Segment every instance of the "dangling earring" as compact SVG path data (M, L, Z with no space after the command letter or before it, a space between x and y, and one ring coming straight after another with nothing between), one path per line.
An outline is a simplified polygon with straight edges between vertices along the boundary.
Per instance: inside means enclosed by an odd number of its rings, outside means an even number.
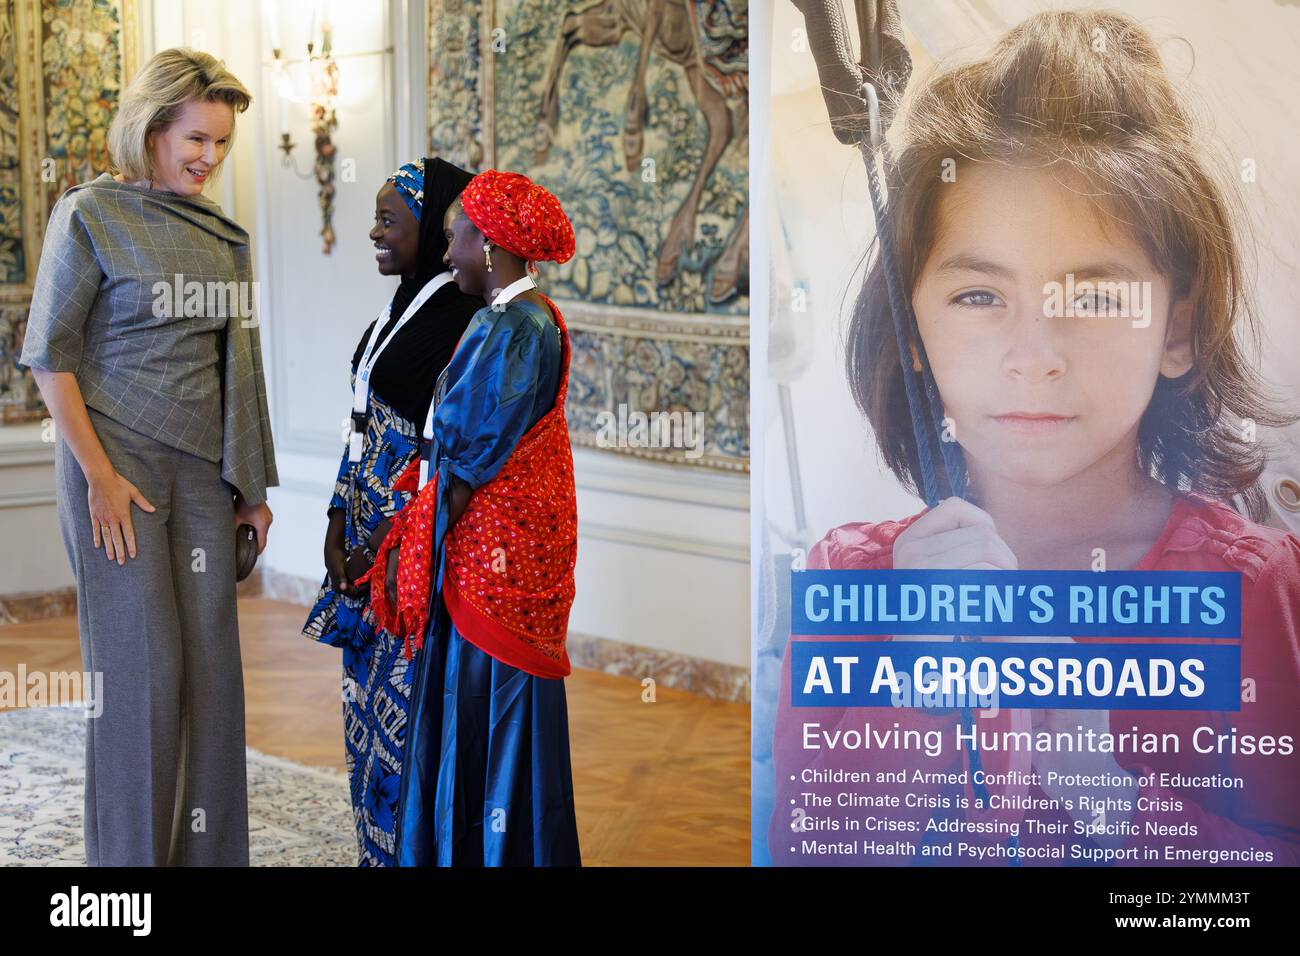
M486 270L490 273L492 270L492 265L490 252L491 248L491 242L485 242L483 246L485 256Z

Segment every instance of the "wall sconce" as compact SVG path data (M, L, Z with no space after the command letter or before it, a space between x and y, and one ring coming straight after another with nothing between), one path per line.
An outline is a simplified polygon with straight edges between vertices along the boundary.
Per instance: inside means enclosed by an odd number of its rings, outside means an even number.
M306 59L301 61L284 58L278 34L276 12L271 0L263 0L263 10L268 26L272 50L272 86L279 100L281 166L292 169L301 178L315 177L318 184L318 198L322 219L322 253L329 255L336 240L332 224L334 208L336 148L332 141L332 134L338 127L335 106L338 93L338 65L332 53L332 27L327 10L322 17L318 4L314 4L306 44ZM309 91L305 99L310 105L315 155L313 172L300 172L292 154L296 144L291 139L289 128L289 103L303 101L303 97L295 95L288 68L299 63L305 64ZM318 21L320 25L320 44L316 42Z

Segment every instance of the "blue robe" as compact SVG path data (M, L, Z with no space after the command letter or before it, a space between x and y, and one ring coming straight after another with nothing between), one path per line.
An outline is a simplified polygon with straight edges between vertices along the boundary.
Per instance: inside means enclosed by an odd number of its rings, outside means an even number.
M569 750L567 709L563 679L538 678L497 660L467 641L451 621L441 595L452 475L476 489L492 480L528 430L555 405L564 357L559 330L545 308L526 299L497 308L487 307L474 315L454 354L437 393L429 471L437 470L437 513L434 538L434 586L423 648L417 658L398 808L397 850L398 866L580 865Z

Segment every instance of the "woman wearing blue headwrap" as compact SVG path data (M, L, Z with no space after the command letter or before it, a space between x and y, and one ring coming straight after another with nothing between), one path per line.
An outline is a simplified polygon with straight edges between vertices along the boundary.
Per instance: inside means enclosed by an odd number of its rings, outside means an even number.
M352 420L328 511L329 521L324 547L326 575L303 632L310 639L343 648L343 695L345 751L361 866L394 865L393 826L405 745L407 712L415 661L406 660L402 641L377 625L368 605L367 587L354 584L367 570L390 525L390 517L402 508L409 494L393 489L393 482L419 453L420 436L437 379L482 299L461 293L442 261L447 247L441 224L447 209L471 179L471 174L437 158L402 166L378 190L374 225L370 233L380 274L402 277L390 304L364 332L352 358Z

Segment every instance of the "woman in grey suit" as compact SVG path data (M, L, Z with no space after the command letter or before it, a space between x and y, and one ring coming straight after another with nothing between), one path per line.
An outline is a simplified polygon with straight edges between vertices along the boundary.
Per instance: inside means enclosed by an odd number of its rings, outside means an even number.
M246 88L210 54L172 48L154 56L125 92L107 138L118 171L68 189L54 206L44 241L20 363L32 368L58 434L56 465L61 528L77 582L80 638L85 670L103 674L103 713L87 720L85 847L89 865L247 865L248 843L243 686L235 600L235 527L253 524L261 552L271 520L265 490L277 482L264 386L247 233L201 192L229 151L235 118L252 100Z

